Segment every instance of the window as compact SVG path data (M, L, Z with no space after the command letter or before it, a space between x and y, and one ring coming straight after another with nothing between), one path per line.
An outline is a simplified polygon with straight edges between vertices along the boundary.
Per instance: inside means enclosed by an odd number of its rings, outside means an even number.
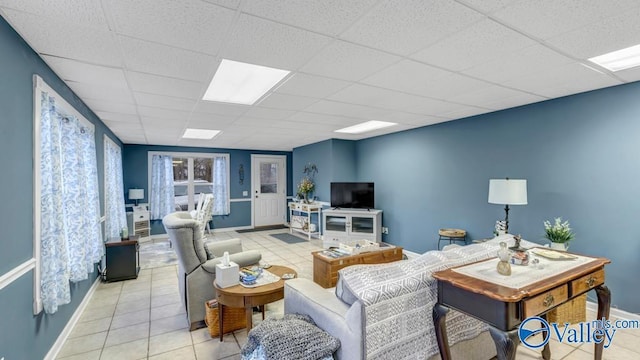
M34 314L43 310L50 314L55 313L59 306L70 302L71 292L70 282L77 282L88 278L88 273L93 272L94 264L101 259L104 247L102 242L94 126L65 101L39 77L35 76L34 81L34 256L36 263L34 290Z
M225 215L230 213L229 182L229 154L187 153L172 153L149 152L150 166L150 181L152 218L160 219L167 214L159 213L154 215L154 198L158 198L157 202L170 200L160 198L172 192L172 202L171 206L173 211L190 211L195 209L201 198L206 194L214 194L213 215ZM159 157L170 157L171 182L165 181L161 182L154 180L154 177L169 177L169 162L165 161L159 164ZM159 196L153 196L157 191Z

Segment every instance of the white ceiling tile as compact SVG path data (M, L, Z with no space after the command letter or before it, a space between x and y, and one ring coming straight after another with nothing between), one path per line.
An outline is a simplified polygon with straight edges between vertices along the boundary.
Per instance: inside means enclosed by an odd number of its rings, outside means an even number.
M142 127L141 123L137 121L135 122L111 121L113 120L106 119L100 118L112 131L126 133L133 132L134 130L138 130L142 133Z
M104 112L117 113L131 115L137 115L137 110L136 105L131 102L120 102L108 101L100 99L82 99L94 112Z
M133 95L138 105L168 109L186 111L191 111L194 107L197 101L193 99L186 99L167 96L151 94L146 93L134 92Z
M561 55L554 51L540 44L538 44L519 50L509 55L473 67L462 71L465 74L492 82L500 83L510 79L524 76L528 74L534 74L543 73L548 69L556 68L575 61L565 56Z
M396 56L344 41L334 41L324 49L300 70L318 75L331 77L344 80L357 81L378 71L402 59Z
M140 118L138 115L130 114L117 113L102 111L95 111L96 115L102 120L107 120L113 122L127 123L132 124L140 122Z
M473 90L487 85L485 82L474 79L410 60L404 60L376 74L363 80L361 82L395 90L435 98L446 98L452 94Z
M404 112L393 112L383 119L378 119L384 121L395 122L407 125L418 125L422 126L440 122L444 121L445 119L440 117L408 113Z
M218 53L234 17L235 11L200 1L182 0L139 0L135 1L121 0L103 2L112 14L118 33L173 46L183 48L214 55Z
M183 80L130 71L126 71L126 75L133 91L161 95L190 99L199 99L205 91L205 84L192 81Z
M224 116L225 115L209 114L193 113L187 122L187 127L197 128L220 129L225 126L229 125L235 121L238 117Z
M277 109L290 110L302 110L320 99L314 98L306 97L284 94L275 93L271 93L257 105L261 107L273 108Z
M237 9L240 3L240 0L202 0L209 3L218 5L226 7L232 9Z
M304 64L316 53L330 41L329 37L248 15L243 13L239 18L225 48L220 54L221 58L277 68L290 71L295 70Z
M268 119L281 119L286 118L294 114L296 112L293 110L289 110L275 109L260 107L251 107L243 116L255 117L259 118Z
M622 82L602 73L597 72L578 63L572 63L561 67L550 69L544 73L530 75L505 81L506 85L543 96L554 98L582 92L599 88L617 85L621 84Z
M321 100L305 109L305 112L319 113L322 114L336 115L342 117L350 117L362 119L372 120L382 116L384 116L390 112L389 110L375 108L367 106L358 105L326 100Z
M174 121L180 121L183 123L189 118L190 114L189 112L175 110L165 109L160 108L156 107L138 106L138 111L141 117L146 118L164 119L168 119Z
M194 110L194 112L211 114L215 114L233 116L237 117L245 113L249 110L250 106L209 101L203 101L199 101Z
M408 55L421 49L482 19L482 15L457 2L436 0L385 0L366 15L353 26L342 34L342 38L379 49L403 55Z
M329 97L329 99L342 102L363 105L369 105L374 104L378 107L382 108L422 114L435 115L444 109L449 109L451 104L442 101L380 88L358 84L354 84Z
M109 30L106 18L103 12L100 0L56 0L54 4L47 0L0 0L0 7L4 7L22 11L58 21L69 22L85 27L90 27L97 28L101 30Z
M549 43L562 49L566 52L580 59L586 59L613 51L640 44L640 20L640 7L627 11L624 14L604 19L600 21L581 28L549 39Z
M303 96L322 98L326 97L345 87L350 84L349 82L318 76L302 73L296 73L274 91L280 93Z
M609 1L591 0L565 0L561 1L551 0L525 1L515 2L499 11L492 13L495 17L516 28L528 34L541 39L546 39L602 20L618 14L623 14L633 8L640 6L637 0L613 0Z
M79 96L83 99L91 99L110 102L133 104L134 102L131 92L127 89L106 87L99 84L78 83L78 82L67 81L66 84Z
M501 104L507 103L508 99L516 100L519 104L537 102L545 100L545 98L535 95L516 90L511 89L500 86L488 84L484 87L468 92L461 93L456 95L454 94L449 98L451 101L473 106L477 106L495 110L504 108ZM499 107L493 107L497 105Z
M628 69L616 72L615 75L628 82L640 81L640 67L636 67L634 68Z
M421 93L425 89L429 89L429 82L450 75L450 71L444 70L408 59L405 59L395 64L394 64L379 72L362 80L361 82L373 85L404 91Z
M458 2L465 3L477 10L485 13L489 13L494 12L502 8L511 4L523 0L462 0Z
M162 119L147 117L141 117L141 122L145 130L145 133L149 134L153 133L156 134L169 133L173 133L179 131L183 131L185 128L185 121L181 120L166 119Z
M533 40L491 20L486 19L467 28L412 55L412 58L438 66L455 71L459 71L490 60L501 57L512 52L536 44Z
M109 67L89 64L73 60L45 55L41 56L61 78L66 81L72 81L93 84L98 84L101 86L106 86L112 88L120 88L127 89L128 85L124 76L124 72L119 68Z
M129 70L188 80L203 82L209 82L211 79L219 63L211 56L177 48L124 37L119 37L125 56L125 64Z
M362 118L352 118L344 116L338 116L326 114L313 113L309 112L298 112L288 118L288 120L293 121L297 123L302 123L306 124L317 123L331 125L344 125L343 127L363 122ZM386 114L391 114L391 112L387 112Z
M318 32L328 34L332 36L338 35L373 6L378 0L359 0L355 1L333 0L318 1L282 0L277 1L267 0L251 0L243 4L242 11L272 20L285 23Z
M4 10L10 23L28 42L38 53L110 66L119 66L122 62L119 49L112 34L107 31L88 27L80 28L74 24L55 19L51 19L12 10Z

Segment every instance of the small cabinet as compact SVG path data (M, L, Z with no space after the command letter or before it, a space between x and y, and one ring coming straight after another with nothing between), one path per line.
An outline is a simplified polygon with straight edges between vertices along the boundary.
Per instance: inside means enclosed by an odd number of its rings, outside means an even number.
M137 236L130 236L129 240L121 240L117 238L110 239L105 245L106 249L106 266L103 272L103 277L106 282L132 279L136 279L140 270L139 263L139 248Z
M133 212L127 214L128 226L130 230L130 234L138 236L141 241L147 241L150 237L150 226L149 213L147 205L141 204L133 207Z
M320 223L319 225L322 209L322 205L318 204L306 204L294 202L288 203L290 219L290 233L296 232L300 232L306 235L310 241L312 236L316 236L319 237L320 233Z
M382 238L381 234L382 214L382 210L338 209L331 209L327 210L323 210L323 244L325 247L336 246L339 242L359 240L367 240L381 242Z

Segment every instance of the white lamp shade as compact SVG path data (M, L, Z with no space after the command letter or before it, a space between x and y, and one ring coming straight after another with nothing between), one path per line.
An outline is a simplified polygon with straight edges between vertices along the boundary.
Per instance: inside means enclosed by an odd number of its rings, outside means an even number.
M488 202L492 204L513 205L527 205L527 180L521 179L490 179L488 199Z
M140 200L144 198L144 189L129 189L129 196L128 196L130 200Z

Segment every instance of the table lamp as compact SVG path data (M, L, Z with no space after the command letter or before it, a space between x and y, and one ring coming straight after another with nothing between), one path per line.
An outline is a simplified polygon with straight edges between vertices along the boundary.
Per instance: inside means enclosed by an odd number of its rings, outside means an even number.
M490 179L488 199L488 203L495 204L505 205L505 230L508 234L509 222L508 217L509 205L527 205L527 180L521 179L511 179L507 178L505 179Z
M129 189L129 194L128 198L131 200L135 200L135 204L137 207L138 203L138 200L140 200L144 198L144 189L140 189L134 188L133 189Z

